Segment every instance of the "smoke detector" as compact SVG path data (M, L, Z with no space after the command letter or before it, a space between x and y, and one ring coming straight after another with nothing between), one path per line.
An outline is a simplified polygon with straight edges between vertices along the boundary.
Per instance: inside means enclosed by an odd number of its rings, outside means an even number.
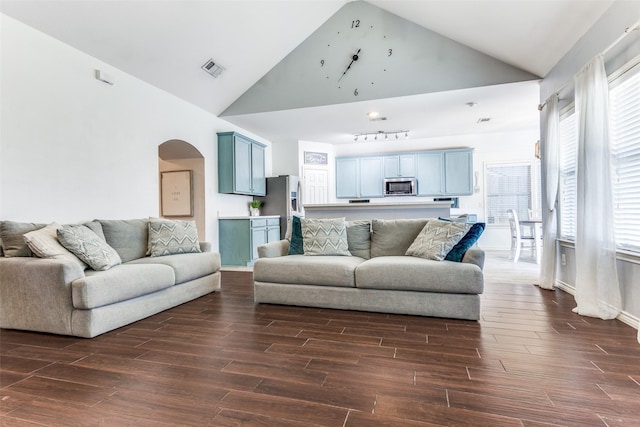
M215 78L217 78L225 69L225 68L217 64L212 60L214 59L209 59L201 68Z

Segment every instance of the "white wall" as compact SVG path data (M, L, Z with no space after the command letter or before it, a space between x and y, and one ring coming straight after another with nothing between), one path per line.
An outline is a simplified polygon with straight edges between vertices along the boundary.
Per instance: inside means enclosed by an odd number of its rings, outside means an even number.
M136 218L159 215L158 171L158 145L170 139L184 140L198 149L205 158L205 176L206 238L218 247L216 213L247 215L247 204L251 197L217 194L217 149L216 132L236 130L267 144L267 174L271 173L271 144L208 113L2 14L1 21L2 59L1 63L0 184L0 218L21 221L50 222L76 222L99 218ZM101 69L113 78L115 85L111 86L94 79L94 69Z

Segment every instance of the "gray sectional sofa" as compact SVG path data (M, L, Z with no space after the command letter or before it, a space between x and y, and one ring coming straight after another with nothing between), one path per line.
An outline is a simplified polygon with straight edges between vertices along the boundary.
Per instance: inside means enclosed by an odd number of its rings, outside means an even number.
M461 262L426 259L405 254L429 219L407 219L403 220L387 220L355 221L346 223L349 250L350 256L308 256L303 254L289 255L290 240L285 240L269 243L258 248L259 258L253 268L255 302L415 315L475 320L480 319L480 295L483 291L484 282L483 277L484 251L477 246L473 246L464 252ZM363 239L362 226L367 230Z
M211 252L211 244L198 241L195 233L195 253L178 253L166 255L154 252L150 257L149 219L128 220L97 220L86 224L118 254L119 263L102 271L96 271L69 257L57 256L46 259L35 257L28 248L20 246L20 241L29 230L34 231L45 225L4 222L0 223L4 256L0 258L0 327L5 328L44 332L90 338L123 326L220 289L220 258L218 253Z

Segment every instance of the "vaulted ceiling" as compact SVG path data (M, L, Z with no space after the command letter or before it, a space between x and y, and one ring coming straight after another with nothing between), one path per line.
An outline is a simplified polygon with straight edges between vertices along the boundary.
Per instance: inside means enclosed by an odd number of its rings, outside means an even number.
M418 28L469 48L470 52L517 71L520 77L504 81L479 81L478 85L460 84L431 88L382 93L368 97L336 98L314 103L311 95L305 104L279 104L264 108L233 108L225 113L225 119L272 141L305 140L335 143L352 142L355 133L379 130L410 129L413 137L430 137L455 134L505 131L531 128L537 121L538 92L535 77L544 77L567 51L606 10L613 1L549 0L463 0L401 1L369 0L362 5L366 9L380 9L394 20L406 20L408 26ZM334 15L339 16L342 6L353 7L348 0L161 1L75 0L2 0L0 11L161 89L219 116L245 94L246 99L264 77L282 61L295 56L295 51L326 28ZM218 78L213 78L199 68L211 57L226 69ZM389 118L384 122L370 123L365 114L374 110ZM409 46L403 35L395 33L396 46ZM333 56L311 52L308 57L318 61ZM479 117L491 117L491 121L478 126ZM464 104L477 101L477 107L470 109ZM310 94L314 79L306 83ZM443 81L442 73L433 80ZM387 26L380 21L377 30ZM272 73L271 82L278 80ZM365 50L361 56L364 65Z

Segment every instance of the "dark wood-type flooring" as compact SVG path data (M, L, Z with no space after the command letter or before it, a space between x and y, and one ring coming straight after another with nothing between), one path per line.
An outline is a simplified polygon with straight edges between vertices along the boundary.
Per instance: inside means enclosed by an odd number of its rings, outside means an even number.
M573 315L574 297L561 291L544 291L528 283L518 283L518 273L507 270L487 278L481 322L269 305L253 305L250 272L223 272L223 290L95 338L87 339L5 330L0 332L0 426L284 426L334 426L339 427L412 426L640 426L640 349L634 329L618 321L604 321Z

